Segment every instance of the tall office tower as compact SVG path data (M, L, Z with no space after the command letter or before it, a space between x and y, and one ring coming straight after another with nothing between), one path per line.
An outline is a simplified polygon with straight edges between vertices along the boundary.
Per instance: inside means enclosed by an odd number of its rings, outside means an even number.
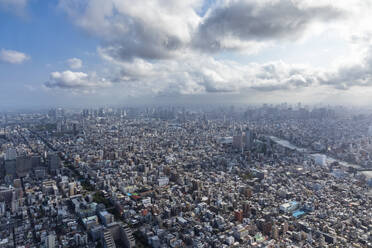
M6 212L6 205L4 201L3 201L1 202L0 203L0 216L4 216Z
M247 218L249 217L251 213L250 212L250 203L247 201L246 200L243 204L243 215L246 219Z
M253 135L251 131L250 130L246 130L245 133L244 137L244 141L245 145L244 143L246 149L251 149L253 141Z
M370 125L368 129L368 136L372 136L372 125Z
M76 186L75 182L72 182L68 184L69 190L69 196L71 196L75 195L75 186Z
M240 149L238 150L242 149L243 145L243 137L241 133L237 133L239 134L235 134L233 137L233 147L236 149Z
M6 151L5 156L5 160L15 160L17 156L17 152L15 148L8 148Z
M60 156L59 158L58 154L54 153L49 153L47 157L48 165L49 170L52 171L59 169L61 164L60 160Z
M5 162L3 157L0 157L0 176L3 176L5 173Z
M56 109L56 118L58 119L62 119L65 115L65 110L63 108L60 108Z
M18 175L18 176L22 177L24 176L31 171L32 167L32 162L31 157L25 156L20 156L22 157L17 157L16 162L16 171Z
M98 115L100 116L98 117L104 117L106 113L105 109L104 108L100 108L99 111Z
M282 231L283 237L288 231L288 227L289 229L288 222L284 222L283 224L282 222Z
M273 239L278 240L279 238L279 231L278 226L274 224L272 227L271 235Z
M55 246L55 236L54 234L50 234L46 237L45 242L45 247L48 248L54 248Z
M14 176L16 176L16 161L15 159L13 160L5 160L4 167L5 171L5 175Z
M82 116L85 117L89 117L90 113L89 109L84 109L82 113Z
M36 168L40 166L41 162L41 157L39 156L32 156L31 158L31 162L32 168Z
M56 110L57 109L50 109L48 113L48 115L51 119L55 120L57 115Z

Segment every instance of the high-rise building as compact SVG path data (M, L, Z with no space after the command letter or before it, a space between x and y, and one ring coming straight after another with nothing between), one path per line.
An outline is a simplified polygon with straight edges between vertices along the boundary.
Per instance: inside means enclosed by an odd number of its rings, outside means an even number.
M6 205L4 201L2 202L0 202L0 216L4 216L5 214L6 209Z
M273 224L271 220L265 220L262 224L262 230L263 234L268 235L272 234L271 233Z
M32 156L31 158L31 162L32 168L36 168L40 166L41 162L41 157L39 156Z
M56 111L56 109L50 109L48 113L48 116L52 119L56 119L56 114L57 116Z
M24 176L31 171L32 167L32 162L31 157L25 156L21 156L23 157L17 157L16 162L16 171L19 177L20 176Z
M3 157L0 157L0 176L3 176L5 173L5 162Z
M314 154L315 163L316 165L325 166L326 166L327 162L326 157L326 155L322 154L316 154L315 156Z
M233 147L236 149L240 149L238 150L242 149L243 145L243 137L241 133L237 134L236 133L233 137Z
M45 242L45 244L46 248L54 248L55 246L55 236L54 234L50 234L46 237Z
M372 136L372 125L370 125L368 129L368 136Z
M59 169L60 167L61 162L60 161L60 156L59 158L58 154L54 153L49 153L47 157L48 165L49 170L52 171Z
M243 221L243 216L244 218L243 214L243 210L239 209L234 212L235 218L236 221L241 222Z
M72 182L68 184L69 188L69 196L71 196L75 195L75 182Z
M247 218L250 216L250 203L247 201L246 200L243 204L243 215L246 219Z
M282 225L282 232L284 236L288 231L288 227L289 229L288 224L288 222L284 222Z
M272 232L271 230L272 237L273 239L278 240L279 238L279 231L278 226L274 224L272 227Z
M90 116L90 112L89 109L84 109L82 113L83 117L89 117Z
M4 164L5 171L5 175L15 176L16 174L16 160L6 160Z
M251 131L247 130L246 129L244 137L244 141L245 145L244 143L246 149L250 149L252 147L253 139L253 135Z
M243 189L244 195L245 197L250 198L252 195L252 190L248 185L247 187Z
M5 160L15 160L17 156L17 152L15 148L8 148L6 151L5 156Z

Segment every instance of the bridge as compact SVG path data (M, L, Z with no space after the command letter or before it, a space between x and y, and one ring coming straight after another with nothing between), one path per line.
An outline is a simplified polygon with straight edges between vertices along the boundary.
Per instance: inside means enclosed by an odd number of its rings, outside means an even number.
M358 173L369 171L372 171L372 168L360 168L348 167L348 171L349 173L353 173L354 175L354 176Z
M359 172L372 171L372 168L363 168L361 169L355 169Z

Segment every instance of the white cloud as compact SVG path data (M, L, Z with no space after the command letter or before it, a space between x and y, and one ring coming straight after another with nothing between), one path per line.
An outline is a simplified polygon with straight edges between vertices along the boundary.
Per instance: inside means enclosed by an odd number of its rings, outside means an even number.
M204 1L200 0L185 1L181 0L174 0L170 3L163 0L145 0L141 1L121 0L59 0L59 6L66 11L76 24L84 30L102 39L101 49L116 59L129 60L134 58L155 59L169 59L193 52L196 48L201 52L218 52L222 50L237 50L252 53L256 52L272 40L285 39L295 40L300 38L310 30L313 24L333 22L345 14L341 9L330 4L315 5L303 3L307 1L279 0L262 0L258 1L248 0L222 0L211 6L203 18L197 14Z
M77 58L72 58L67 60L68 65L70 68L71 69L75 69L73 70L80 69L83 65L82 60Z
M51 73L49 81L45 83L45 86L51 89L62 89L86 92L91 89L93 93L98 87L101 91L122 90L127 94L135 97L152 96L166 96L212 94L222 94L229 93L238 94L248 90L265 91L290 90L313 86L318 83L316 75L319 73L306 66L292 65L281 62L274 62L263 64L251 63L247 65L242 65L232 61L222 60L217 60L206 55L188 55L176 60L161 60L154 63L143 59L137 58L131 61L114 60L109 56L105 56L104 51L100 51L101 56L111 64L111 66L107 73L109 77L101 77L94 74L89 74L82 72L76 72L68 71Z
M111 86L111 82L108 82L105 78L101 78L94 74L89 74L82 72L62 71L64 72L55 72L51 73L50 78L44 85L48 88L58 88L70 90L79 90L94 89L103 88Z
M115 85L120 85L135 96L137 91L137 96L148 95L182 95L205 94L238 93L253 89L259 91L294 90L298 88L310 87L318 83L317 76L319 72L308 66L294 65L287 64L283 62L273 62L262 64L252 63L244 65L232 61L222 60L218 60L206 55L191 55L185 56L176 60L162 60L155 62L150 62L143 59L135 59L129 62L113 60L110 56L106 56L101 50L101 56L112 64L114 68L111 73L112 77L110 81L115 82Z
M345 15L342 11L330 5L316 6L303 5L301 1L286 0L272 1L260 0L262 1L225 1L209 11L199 26L195 36L194 45L198 48L204 51L217 52L221 50L228 50L232 49L241 50L246 50L246 43L263 43L274 40L296 40L302 37L310 28L314 23L321 22L323 23L336 20Z
M372 29L370 25L370 17L371 5L362 0L345 1L285 0L220 0L210 6L204 17L197 14L203 4L203 0L175 0L171 1L163 0L140 1L124 0L59 0L59 6L67 12L75 24L90 34L99 38L101 42L98 52L108 66L110 76L105 78L111 83L102 84L98 76L92 77L87 74L76 74L74 79L67 80L62 74L54 75L46 85L51 88L86 89L105 86L106 90L121 89L131 96L159 96L238 93L250 91L269 92L289 92L301 89L311 90L321 87L329 87L333 89L348 89L355 86L371 86L372 78L370 71L372 62L371 56L362 55L371 51ZM357 55L350 61L351 55L345 63L334 68L319 69L308 65L293 65L278 60L259 64L251 63L244 65L232 61L215 59L210 53L218 54L224 51L237 51L247 53L254 53L268 46L305 39L327 32L338 33L354 47Z
M21 64L30 59L30 57L24 53L12 50L1 49L0 54L0 61L13 64Z
M159 59L170 58L180 54L186 49L192 38L192 33L199 24L201 17L195 12L195 8L201 5L202 0L193 0L189 1L177 0L170 1L158 0L147 1L115 0L60 0L59 6L66 11L76 24L83 29L91 34L98 36L102 39L102 49L105 49L111 56L126 60L138 57L153 59Z

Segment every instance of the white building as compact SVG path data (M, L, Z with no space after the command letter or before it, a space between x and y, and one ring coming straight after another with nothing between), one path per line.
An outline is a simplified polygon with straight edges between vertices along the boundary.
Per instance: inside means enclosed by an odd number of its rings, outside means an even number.
M151 206L151 198L149 197L142 199L142 203L144 206L145 207Z
M45 244L46 248L54 248L55 246L55 236L54 234L50 234L46 237L45 242Z
M157 180L158 181L158 185L161 187L167 185L168 185L169 181L169 178L167 177L162 177Z
M280 210L284 212L291 212L297 209L299 205L298 204L296 201L292 201L292 202L285 203L281 205L280 206Z
M327 155L321 154L315 154L314 157L315 163L316 165L325 166L327 165L326 156Z

